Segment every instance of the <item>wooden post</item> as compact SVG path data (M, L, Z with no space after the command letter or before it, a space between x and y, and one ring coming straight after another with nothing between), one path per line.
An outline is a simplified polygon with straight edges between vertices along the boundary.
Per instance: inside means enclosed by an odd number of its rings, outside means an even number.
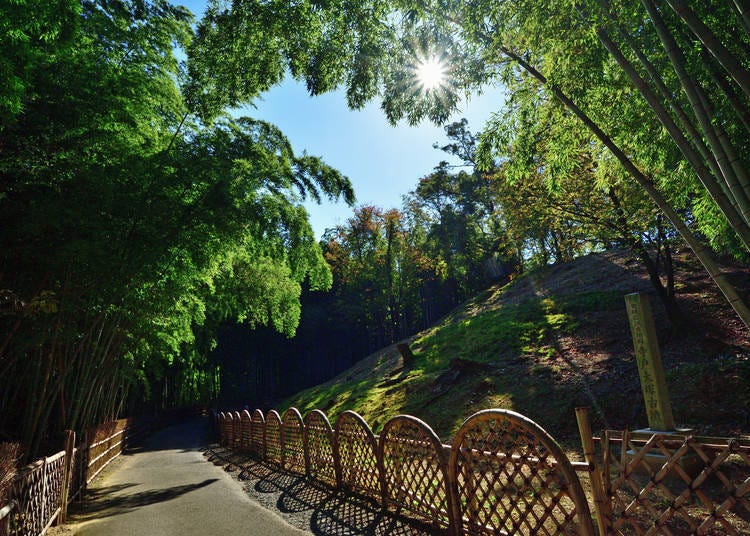
M634 293L625 296L626 305L634 344L636 357L649 425L652 430L671 431L675 430L675 425L670 402L650 304L648 296L642 293Z
M91 438L96 436L88 429L84 431L83 442L81 446L82 450L81 457L81 482L80 499L82 502L87 489L90 458L90 450Z
M74 431L70 430L65 430L65 458L64 473L61 497L61 509L58 520L59 524L65 522L67 514L67 508L69 500L69 494L71 483L73 477L74 461L75 439L76 435Z
M607 465L602 470L597 461L591 428L588 407L581 407L575 409L580 434L583 447L585 460L589 466L590 475L592 490L597 517L597 523L599 534L603 536L609 534L609 529L611 521L611 507L608 490L604 486L603 470L608 471Z
M449 460L447 464L446 485L449 498L449 528L448 532L449 536L459 536L463 529L462 514L460 508L460 502L458 493L457 472L457 463L453 463L453 457L452 452L454 447L450 447L449 452L443 451L443 456L447 456Z
M48 457L44 457L42 460L42 464L39 470L41 474L42 484L42 488L40 500L41 509L41 513L39 517L39 522L40 528L44 528L48 522L47 493L49 476L48 473Z

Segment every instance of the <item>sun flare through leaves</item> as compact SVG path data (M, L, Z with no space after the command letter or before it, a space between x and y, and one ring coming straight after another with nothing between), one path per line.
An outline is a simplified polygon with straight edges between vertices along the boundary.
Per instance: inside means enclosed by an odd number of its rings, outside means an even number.
M419 60L416 69L416 73L420 86L425 90L436 90L443 86L446 82L447 66L443 60L436 56L430 56Z

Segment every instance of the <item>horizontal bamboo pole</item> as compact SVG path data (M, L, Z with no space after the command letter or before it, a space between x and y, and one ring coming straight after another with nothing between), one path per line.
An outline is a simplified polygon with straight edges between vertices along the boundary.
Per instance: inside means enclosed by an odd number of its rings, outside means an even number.
M0 521L1 521L10 515L15 508L16 508L17 504L15 500L11 500L10 502L0 509Z
M93 443L88 447L90 448L94 448L109 441L114 438L125 433L129 429L125 428L97 442Z

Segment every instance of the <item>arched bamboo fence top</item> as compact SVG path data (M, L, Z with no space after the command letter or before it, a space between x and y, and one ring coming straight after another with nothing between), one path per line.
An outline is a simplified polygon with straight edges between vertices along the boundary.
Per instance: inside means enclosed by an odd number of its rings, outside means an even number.
M379 445L384 483L384 497L386 502L398 508L403 508L422 519L430 522L439 529L444 529L450 526L452 502L447 484L448 478L448 457L439 438L429 425L420 419L407 415L399 415L386 422L380 435Z
M314 409L306 415L304 421L305 427L313 426L322 427L328 431L330 439L332 440L334 434L332 426L328 418L323 411L318 409Z
M301 428L305 424L301 414L298 409L294 407L290 407L284 412L283 419L283 423L285 427L289 422L294 421L297 426Z
M303 436L306 453L306 469L309 476L314 480L336 487L339 483L338 477L339 471L339 459L334 450L334 431L326 415L320 410L314 409L305 416Z
M280 426L282 422L281 416L279 414L275 409L272 409L267 412L265 419L266 425L272 424Z
M241 413L241 418L243 421L246 420L248 421L251 420L251 416L250 412L246 409L244 409Z
M377 443L374 434L369 425L362 416L355 412L350 410L346 410L340 414L336 421L335 430L335 436L338 440L339 436L345 433L349 433L360 429L374 448L377 448Z
M265 418L262 411L259 409L255 409L252 414L251 419L254 422L259 422L265 424Z
M304 439L304 423L300 412L295 408L289 408L284 413L282 427L283 464L286 469L299 474L305 474L308 466L308 457L305 450Z
M280 415L277 411L272 409L268 411L266 415L265 434L264 439L265 447L265 456L266 460L278 465L283 465L282 428L282 423Z
M594 532L587 500L573 467L555 440L535 422L516 412L500 409L479 411L468 418L462 425L453 441L449 469L455 472L458 497L456 508L462 508L463 512L457 512L457 518L469 524L464 527L469 533L488 531L515 533L568 534L572 532L587 536L593 536ZM523 495L525 489L534 489L534 498L530 500ZM490 500L491 494L500 500Z
M383 488L382 472L378 454L377 442L372 431L367 423L360 415L355 412L347 410L338 417L335 428L335 448L339 458L339 481L344 488L360 493L375 500L381 500Z
M443 457L443 445L439 437L427 423L417 417L409 415L398 415L385 423L381 432L379 440L379 447L382 453L385 443L393 437L399 437L403 430L409 431L413 435L420 435L434 447L439 456ZM446 455L445 462L449 461Z

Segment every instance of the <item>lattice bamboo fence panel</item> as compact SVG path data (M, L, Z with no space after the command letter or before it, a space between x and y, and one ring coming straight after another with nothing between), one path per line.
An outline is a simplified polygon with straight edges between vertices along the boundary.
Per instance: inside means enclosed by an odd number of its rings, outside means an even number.
M220 412L218 417L219 421L218 425L219 429L220 439L220 444L226 446L227 444L227 429L229 425L229 421L227 420L226 413Z
M248 410L243 410L241 413L241 431L240 448L245 451L251 450L251 416Z
M237 449L241 449L242 429L241 415L240 412L233 412L233 418L232 425L233 427L232 432L233 444L232 448Z
M234 440L235 426L235 418L233 412L226 412L226 429L225 436L226 446L229 448L234 448L235 444Z
M380 466L377 453L377 444L371 429L361 416L351 411L344 411L337 420L334 434L335 440L335 451L338 458L340 475L339 480L341 486L348 490L379 501L382 497L382 486Z
M44 533L57 517L60 511L65 462L65 450L54 455L37 461L20 470L12 486L10 498L18 505L11 514L10 535L17 536L36 535Z
M463 533L474 535L497 534L539 534L549 536L564 534L594 535L586 497L572 466L559 447L547 433L532 421L514 412L503 410L486 410L473 415L462 426L454 439L449 469L457 500L454 515Z
M333 449L334 435L330 422L323 412L317 409L310 412L305 418L304 437L307 473L310 478L331 486L337 486L336 466L338 462Z
M300 474L305 474L306 470L304 442L304 425L302 417L299 411L295 408L290 408L284 413L282 431L284 469L293 473Z
M253 453L262 458L264 455L265 419L262 412L258 409L255 409L251 416L251 449Z
M453 534L539 534L543 535L574 534L593 536L593 528L586 498L571 464L551 437L533 422L518 414L502 410L490 410L476 414L465 422L451 447L442 444L429 426L413 417L399 416L386 423L378 442L363 418L350 410L341 414L333 430L324 413L313 409L302 422L297 410L287 410L283 425L275 411L270 411L266 422L256 409L252 415L251 440L259 429L265 430L266 460L278 463L279 455L300 471L298 434L302 433L306 475L310 480L344 489L433 524L437 531ZM576 464L578 468L590 470L590 464ZM276 429L280 430L280 444L276 446ZM266 424L262 428L255 425L256 421Z
M601 442L604 486L611 501L611 533L619 535L631 534L640 535L746 535L750 534L750 441L746 440L693 437L608 431Z
M121 453L125 446L129 423L129 419L122 419L104 424L88 432L88 462L86 470L86 483L91 482L101 471L108 464Z
M281 435L281 418L276 410L271 410L266 414L265 433L265 459L269 462L281 466L283 465L283 453Z
M434 431L424 422L414 417L402 415L388 421L384 427L379 439L379 451L381 455L386 494L386 505L407 510L410 514L427 521L442 529L448 528L450 524L450 500L447 485L447 468L448 460L443 446Z

